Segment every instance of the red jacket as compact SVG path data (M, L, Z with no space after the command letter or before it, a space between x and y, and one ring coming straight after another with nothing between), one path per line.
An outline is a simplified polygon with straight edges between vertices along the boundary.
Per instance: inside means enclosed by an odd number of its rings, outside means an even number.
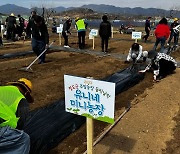
M156 38L166 37L165 38L167 39L169 37L170 33L170 29L168 25L162 24L158 24L156 28L155 33Z

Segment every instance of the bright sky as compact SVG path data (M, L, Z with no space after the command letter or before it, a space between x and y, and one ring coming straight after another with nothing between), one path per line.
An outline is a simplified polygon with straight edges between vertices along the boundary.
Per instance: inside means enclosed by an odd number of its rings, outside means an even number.
M14 4L28 8L30 8L36 6L42 6L42 4L46 7L56 7L60 6L67 7L76 7L81 6L87 4L102 4L113 5L119 7L128 7L132 8L136 7L151 8L159 8L168 10L173 8L173 9L175 8L179 10L180 10L180 0L102 0L104 1L100 0L0 0L0 5L9 4Z

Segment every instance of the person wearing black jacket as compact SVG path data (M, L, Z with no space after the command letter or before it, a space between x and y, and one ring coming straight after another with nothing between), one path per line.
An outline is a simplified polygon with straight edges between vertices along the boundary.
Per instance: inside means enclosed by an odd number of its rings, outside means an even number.
M1 31L2 33L1 28L1 20L0 22L0 46L3 46L2 38L1 35L2 37Z
M145 42L146 42L150 34L151 28L151 24L150 23L151 17L148 17L148 18L145 23L145 30L146 34L143 38Z
M71 21L69 17L63 25L62 35L64 38L64 47L69 48L68 41L68 35L70 35L71 34L69 30L71 26Z
M31 29L31 25L32 25L34 21L34 17L36 16L36 11L32 11L28 21L28 24L26 28L27 37L30 38L31 38L31 33L32 35ZM28 25L29 25L29 26L28 27Z
M179 25L178 20L178 18L174 18L174 22L171 24L170 28L171 32L167 45L169 46L173 37L174 37L174 46L178 46L179 32L177 31L178 32L174 31L173 27L174 28Z
M101 22L99 30L99 34L101 38L101 42L102 52L108 52L108 42L109 38L111 35L111 24L108 20L108 18L105 14L102 18L103 21ZM104 50L104 44L105 46L105 51Z
M153 50L152 50L148 52L148 58L152 59L151 60L151 61L146 67L144 70L138 71L141 73L143 73L149 70L153 70L153 75L154 73L153 77L154 81L158 81L164 78L168 75L173 73L175 70L177 66L177 63L174 58L164 53L160 53Z
M27 29L27 33L29 36L32 32L32 49L36 54L38 56L46 49L44 48L48 48L49 40L49 36L46 24L45 24L44 20L41 16L35 15L29 24L28 23ZM40 58L39 64L45 63L45 52Z
M32 19L33 21L34 16L36 16L36 11L32 11L30 17L29 16L29 21L30 23Z
M11 40L15 41L15 37L16 25L16 18L12 12L11 15L6 19L7 29L7 33L6 38L7 40L11 39Z
M18 15L19 21L19 25L18 36L21 37L24 29L24 20L25 20L20 14Z

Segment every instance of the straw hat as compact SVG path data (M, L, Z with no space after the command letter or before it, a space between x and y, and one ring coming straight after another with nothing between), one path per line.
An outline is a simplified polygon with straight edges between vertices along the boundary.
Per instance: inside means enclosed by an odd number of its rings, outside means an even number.
M14 13L11 13L10 16L15 16Z

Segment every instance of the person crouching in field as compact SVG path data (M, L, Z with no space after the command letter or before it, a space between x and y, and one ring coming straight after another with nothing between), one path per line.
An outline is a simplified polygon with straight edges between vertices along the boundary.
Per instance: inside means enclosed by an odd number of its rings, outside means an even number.
M111 24L108 20L108 18L105 14L102 18L103 21L101 22L99 30L99 34L101 38L101 42L102 52L106 52L104 53L108 52L108 45L109 37L111 37ZM104 51L104 47L105 45L105 49Z
M154 81L158 81L167 76L168 75L173 73L177 66L177 63L174 58L164 53L159 53L155 51L153 51L153 50L148 52L148 56L151 60L151 61L147 67L143 70L142 70L138 72L143 73L150 69L153 70L154 75L153 76Z
M15 82L9 82L4 86L0 86L0 153L3 154L11 154L9 153L18 154L29 154L30 146L30 138L28 134L23 131L24 125L27 120L28 120L29 114L29 103L33 103L33 98L31 95L32 88L32 84L31 81L25 78L22 78Z
M156 40L155 44L153 48L153 50L157 50L156 49L159 43L161 43L161 45L160 52L163 53L164 49L164 47L165 43L168 38L170 34L170 29L168 25L167 19L166 18L162 18L159 22L159 23L156 28L155 32Z
M142 52L143 48L140 44L136 43L133 43L129 51L129 53L127 57L127 62L133 61L134 63L139 62L143 62L141 61L145 62L148 55L148 52L147 51L143 51Z

